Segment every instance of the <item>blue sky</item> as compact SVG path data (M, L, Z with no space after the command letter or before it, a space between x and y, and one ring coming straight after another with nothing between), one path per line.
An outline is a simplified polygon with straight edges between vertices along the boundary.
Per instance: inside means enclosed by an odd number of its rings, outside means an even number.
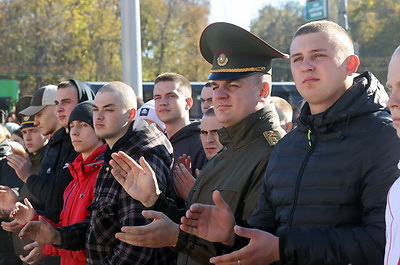
M246 29L249 29L250 24L251 20L258 16L258 10L264 6L270 4L277 7L281 5L288 0L210 0L211 8L210 23L215 22L221 21L233 23ZM306 0L304 0L298 0L302 2Z

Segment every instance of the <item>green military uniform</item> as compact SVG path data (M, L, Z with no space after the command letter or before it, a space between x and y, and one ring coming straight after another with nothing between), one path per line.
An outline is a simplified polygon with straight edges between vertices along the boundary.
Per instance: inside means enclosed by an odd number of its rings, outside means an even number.
M218 154L205 165L189 195L188 201L188 205L195 203L213 204L211 191L215 190L219 190L224 199L234 212L236 217L244 219L250 217L256 205L261 189L262 180L273 146L285 133L279 124L279 118L273 105L269 104L264 108L249 116L237 124L233 126L219 130L220 140L224 147L223 151ZM208 264L208 259L216 255L213 244L181 231L176 249L191 256L190 257L179 255L178 264L198 264L191 259L194 258L202 264ZM188 263L183 260L188 259Z
M254 105L254 111L245 118L231 126L219 130L220 140L224 147L223 151L207 162L197 179L189 195L187 206L196 203L213 204L212 195L213 190L219 190L225 200L237 216L243 219L250 217L256 206L261 189L262 178L273 147L285 133L280 126L278 115L273 105L268 104L263 108L258 105ZM226 80L238 80L259 73L271 75L271 59L276 58L287 58L286 54L280 52L264 41L244 29L228 23L215 23L210 25L203 31L200 41L200 50L203 56L212 66L211 73L208 78L213 81ZM177 244L174 249L180 252L177 264L208 264L208 259L216 255L214 244L187 233L180 231ZM174 205L162 194L152 209L162 211L174 221L179 222L180 215ZM218 98L214 97L215 114L218 120ZM249 93L257 93L257 89L248 87ZM261 83L258 92L261 94Z

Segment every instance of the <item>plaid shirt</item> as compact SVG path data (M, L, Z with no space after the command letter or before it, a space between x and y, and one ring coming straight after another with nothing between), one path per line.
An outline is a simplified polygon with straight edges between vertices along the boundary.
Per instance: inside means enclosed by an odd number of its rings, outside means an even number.
M172 163L172 146L164 134L160 132L153 126L146 126L142 120L136 120L131 128L122 138L117 141L111 151L108 147L105 153L104 163L99 173L95 187L95 199L90 207L91 215L87 220L70 226L59 228L62 239L62 248L73 250L87 248L87 264L107 264L111 265L128 264L161 264L169 265L175 262L176 254L168 248L147 248L130 245L115 238L115 234L120 231L122 226L138 226L147 224L151 221L142 216L143 207L141 203L133 199L112 176L109 163L111 153L122 150L137 161L143 155L153 169L157 177L160 189L168 194L172 192L172 180L169 174Z

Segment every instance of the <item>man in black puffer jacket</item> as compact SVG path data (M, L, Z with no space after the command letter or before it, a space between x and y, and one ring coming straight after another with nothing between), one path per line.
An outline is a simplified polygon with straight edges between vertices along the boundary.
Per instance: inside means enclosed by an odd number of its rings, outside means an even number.
M239 264L270 264L274 262L281 264L334 264L371 265L382 264L385 244L385 208L387 191L399 174L397 163L400 153L400 145L386 105L388 97L383 87L371 73L355 74L359 65L358 57L354 55L351 39L343 29L333 22L318 21L305 24L295 33L291 46L291 69L298 91L308 101L302 109L297 128L282 139L273 151L265 174L257 208L245 225L262 230L235 227L236 239L232 229L234 224L232 215L226 213L229 208L223 205L216 194L216 207L193 205L182 228L213 241L221 242L234 248L222 250L229 251L248 245L239 251L211 259L212 262L235 261ZM209 218L210 222L207 227L199 225L202 218ZM211 230L220 223L224 232L217 230L220 236ZM220 214L214 219L206 213Z

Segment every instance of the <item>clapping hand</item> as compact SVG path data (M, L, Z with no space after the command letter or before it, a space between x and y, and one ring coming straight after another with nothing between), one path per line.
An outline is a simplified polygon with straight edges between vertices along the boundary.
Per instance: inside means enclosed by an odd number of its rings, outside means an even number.
M122 186L127 193L133 198L141 202L145 207L152 207L157 200L161 192L158 187L158 183L154 172L143 156L140 159L140 165L129 156L120 150L118 153L113 153L110 165L114 168L110 171L115 178Z

